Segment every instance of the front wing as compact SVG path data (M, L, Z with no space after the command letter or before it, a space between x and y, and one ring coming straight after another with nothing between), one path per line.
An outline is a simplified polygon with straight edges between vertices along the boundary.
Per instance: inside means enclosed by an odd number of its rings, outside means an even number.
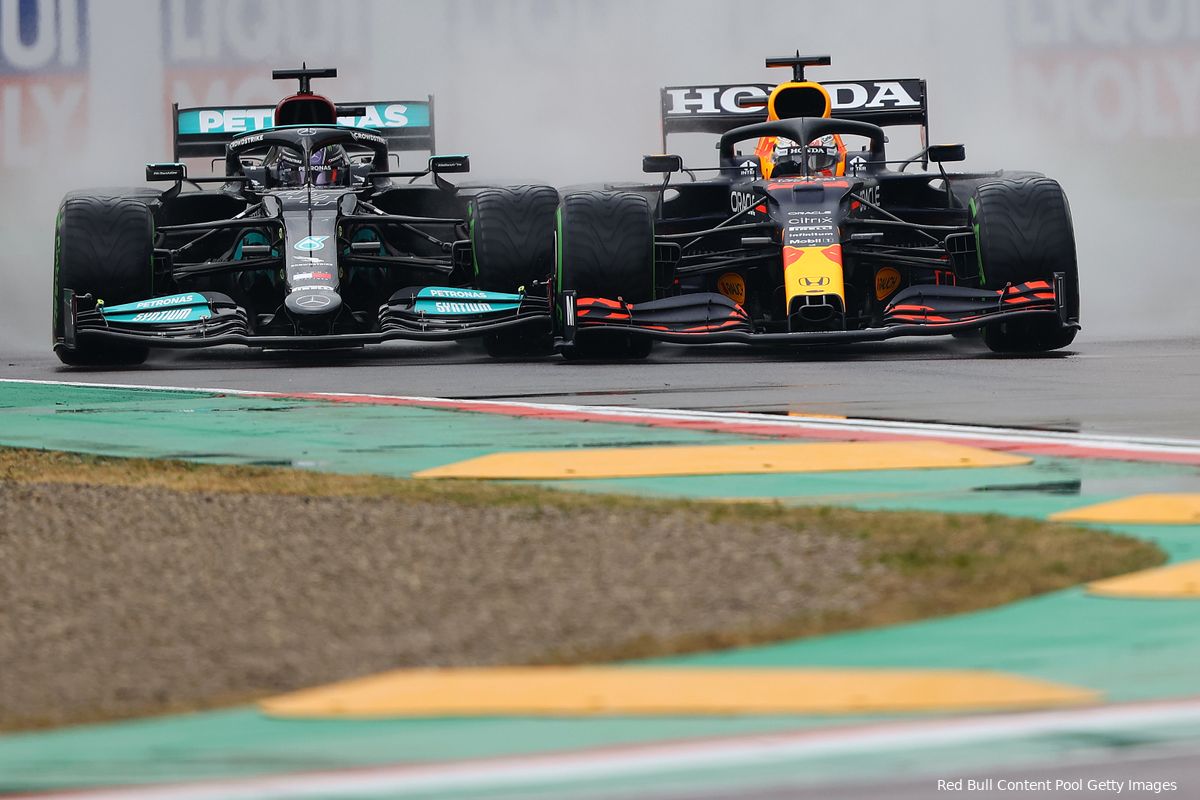
M380 308L377 329L364 332L265 334L252 331L249 313L227 296L213 292L191 292L111 307L96 302L90 295L79 296L65 288L60 299L63 337L55 346L74 349L80 341L98 340L139 344L151 347L185 349L230 345L240 345L276 349L316 349L350 347L404 340L445 341L479 337L494 332L516 328L539 328L550 331L550 299L531 295L507 295L508 301L492 303L429 303L421 292L486 293L443 287L424 287L398 292ZM437 309L438 304L451 310Z
M1058 272L1052 281L1032 281L994 291L943 285L916 286L900 291L886 309L882 325L860 329L765 332L758 330L744 308L726 296L714 293L689 294L631 305L619 300L579 296L565 291L559 299L561 319L565 320L562 342L570 345L578 335L633 334L673 343L688 344L738 343L764 346L853 343L888 340L895 337L946 335L1017 319L1056 317L1064 327L1079 328L1078 322L1069 318L1066 304L1065 277Z

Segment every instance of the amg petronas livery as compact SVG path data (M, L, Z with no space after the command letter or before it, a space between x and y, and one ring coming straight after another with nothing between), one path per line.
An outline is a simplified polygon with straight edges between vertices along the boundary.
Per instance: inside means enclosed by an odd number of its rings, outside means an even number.
M564 323L564 345L638 356L652 339L682 343L825 344L982 330L987 347L1000 352L1040 352L1068 346L1079 328L1079 289L1074 236L1068 203L1059 183L1032 172L948 173L943 165L966 158L963 145L926 146L914 156L894 161L886 152L887 126L918 126L924 145L928 131L925 81L909 79L817 83L804 79L805 67L829 65L829 56L805 57L768 58L766 66L792 68L793 79L775 86L755 84L667 87L661 92L664 151L670 133L718 134L719 163L704 180L677 155L646 156L642 169L666 175L661 185L619 193L568 196L563 199L558 246L558 312ZM678 172L692 181L671 181Z
M187 348L234 344L276 348L330 348L404 339L435 340L481 335L494 347L529 339L549 341L551 315L547 277L552 273L554 216L559 194L550 186L459 189L443 176L469 170L468 156L430 155L425 169L396 172L389 161L403 151L434 152L433 98L337 106L311 91L312 79L336 77L336 69L276 70L274 78L300 81L299 91L274 107L174 109L174 162L147 165L147 180L173 183L164 191L146 188L70 193L61 204L56 227L53 320L54 350L68 364L140 363L151 347ZM223 175L189 178L186 159L222 159Z

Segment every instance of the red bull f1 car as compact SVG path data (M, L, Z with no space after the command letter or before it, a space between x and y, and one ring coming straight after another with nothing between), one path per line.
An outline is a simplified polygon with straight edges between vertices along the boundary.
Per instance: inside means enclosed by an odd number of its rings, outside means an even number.
M147 165L147 180L172 183L166 190L141 188L69 193L62 203L56 223L52 344L61 361L73 365L141 363L151 347L190 348L234 344L274 348L331 348L405 339L484 337L490 349L520 348L523 341L549 342L552 318L548 277L553 270L554 217L559 199L556 189L540 186L459 189L443 176L469 170L468 156L434 155L433 98L336 106L310 89L312 79L336 77L336 69L276 70L274 78L300 81L299 91L274 107L174 109L174 162ZM189 177L187 160L211 159L224 165L216 177ZM412 150L431 154L421 170L394 169L392 159Z
M665 176L661 184L627 191L574 193L564 197L558 211L555 309L563 354L636 357L645 354L654 339L679 343L830 344L981 330L988 348L1001 352L1043 352L1068 346L1079 328L1079 281L1072 221L1067 200L1058 182L1030 172L952 173L944 165L966 158L962 145L929 146L925 80L903 79L819 83L805 79L805 68L830 64L829 56L805 57L768 58L766 66L792 69L792 79L775 86L757 84L668 87L662 90L663 151L671 133L715 133L720 162L712 169L696 169L675 155L646 156L642 168ZM888 126L918 126L923 149L900 160L887 153ZM671 180L683 173L692 181Z

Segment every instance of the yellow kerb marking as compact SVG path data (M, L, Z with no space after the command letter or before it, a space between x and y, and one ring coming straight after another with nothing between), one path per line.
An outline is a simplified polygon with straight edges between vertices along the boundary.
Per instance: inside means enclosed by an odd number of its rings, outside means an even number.
M1200 494L1172 493L1138 495L1057 513L1049 518L1058 521L1128 524L1170 524L1193 525L1200 524Z
M357 718L531 715L621 715L834 714L977 711L1077 705L1098 702L1101 696L1090 690L1007 674L967 670L816 669L705 669L602 667L529 667L401 670L289 694L264 701L260 706L269 715L287 717L350 717Z
M1088 585L1089 592L1094 595L1109 597L1174 599L1200 599L1200 560L1142 571L1093 582Z
M415 478L452 478L541 480L584 478L618 478L668 476L828 472L845 471L1013 466L1030 463L1030 459L999 452L940 442L836 442L739 445L602 448L497 453L414 473Z

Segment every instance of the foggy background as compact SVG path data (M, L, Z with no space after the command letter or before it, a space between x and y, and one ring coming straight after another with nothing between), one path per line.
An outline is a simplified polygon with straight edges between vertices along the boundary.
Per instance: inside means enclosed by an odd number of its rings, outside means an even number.
M27 0L0 0L0 340L8 348L48 348L54 216L63 192L88 186L143 185L144 162L170 160L170 105L274 103L294 85L269 80L272 67L337 66L342 77L314 85L337 101L415 99L434 93L438 150L471 153L474 179L562 184L639 178L640 155L659 151L659 88L664 85L780 81L788 73L763 68L763 58L795 52L833 55L833 67L809 71L813 79L929 78L932 142L966 142L969 170L1007 168L1043 171L1062 182L1072 202L1081 263L1084 329L1078 347L1094 337L1200 334L1200 315L1193 295L1200 131L1200 0L1006 0L965 3L953 0L796 1L760 5L710 0Z

